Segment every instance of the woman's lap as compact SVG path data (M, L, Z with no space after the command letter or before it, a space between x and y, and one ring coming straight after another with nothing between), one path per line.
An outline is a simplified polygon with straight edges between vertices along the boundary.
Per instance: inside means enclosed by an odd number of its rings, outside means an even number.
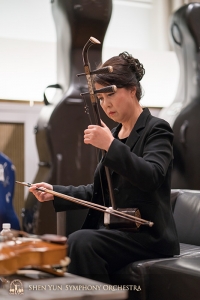
M93 272L101 273L106 271L106 272L110 273L114 272L123 267L129 263L140 260L149 258L154 258L159 257L158 254L152 252L140 245L134 238L134 234L130 236L127 232L117 230L103 229L92 230L94 229L83 229L75 232L70 235L68 239L69 253L69 257L71 258L71 266L69 266L69 272L75 273L80 271L80 275L84 276L84 272L88 273ZM90 266L93 262L94 267ZM77 270L78 264L79 266L78 271Z

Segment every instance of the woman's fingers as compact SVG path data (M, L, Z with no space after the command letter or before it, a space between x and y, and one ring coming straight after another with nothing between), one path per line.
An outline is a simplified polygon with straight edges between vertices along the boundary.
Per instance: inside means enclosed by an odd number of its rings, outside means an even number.
M53 190L53 186L47 183L41 182L43 183L40 183L32 184L30 188L29 187L29 191L33 193L37 199L41 202L53 200L54 198L55 197L51 194L47 192L45 192L45 188L46 189ZM40 190L37 189L39 188ZM43 190L44 188L44 191L41 190Z

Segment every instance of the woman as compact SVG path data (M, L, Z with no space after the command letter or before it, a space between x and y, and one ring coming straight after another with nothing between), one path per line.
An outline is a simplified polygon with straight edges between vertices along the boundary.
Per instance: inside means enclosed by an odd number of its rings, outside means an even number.
M111 131L102 121L102 127L97 125L90 125L84 132L84 142L106 151L104 156L98 165L94 175L94 183L83 186L54 186L44 183L37 183L29 189L41 202L52 200L56 211L66 210L74 204L46 193L37 191L35 187L44 187L71 196L103 205L110 206L105 170L105 166L110 169L116 204L117 208L139 208L142 218L154 222L153 228L141 225L137 232L106 228L103 223L103 215L99 211L90 209L82 229L73 233L68 237L69 255L71 261L68 271L71 273L109 283L110 279L109 275L131 262L144 259L164 257L170 257L179 253L179 244L170 205L170 188L173 153L172 149L173 133L167 122L152 116L147 108L143 109L139 103L142 93L140 82L145 72L141 63L125 51L118 56L113 57L100 67L113 66L113 73L95 75L94 82L96 90L111 85L117 85L117 92L98 94L100 105L108 117L120 124Z

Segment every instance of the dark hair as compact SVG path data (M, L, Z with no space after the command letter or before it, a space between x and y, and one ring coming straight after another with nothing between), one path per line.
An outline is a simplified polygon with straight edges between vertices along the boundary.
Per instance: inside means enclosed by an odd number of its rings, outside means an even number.
M104 86L112 85L116 85L119 88L125 88L129 89L135 87L136 87L136 96L139 102L142 96L142 89L140 83L140 81L145 73L145 69L144 69L142 64L130 54L128 52L124 52L119 54L119 56L115 56L106 61L105 63L98 67L99 68L108 66L112 66L113 68L113 72L104 74L96 74L94 77L94 82L98 83Z

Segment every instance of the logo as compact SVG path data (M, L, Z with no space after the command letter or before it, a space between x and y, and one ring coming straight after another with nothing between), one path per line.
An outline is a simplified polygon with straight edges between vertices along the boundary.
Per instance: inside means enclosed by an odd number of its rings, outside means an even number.
M22 295L24 292L24 290L22 282L19 280L17 279L10 282L10 284L9 293L13 295Z

